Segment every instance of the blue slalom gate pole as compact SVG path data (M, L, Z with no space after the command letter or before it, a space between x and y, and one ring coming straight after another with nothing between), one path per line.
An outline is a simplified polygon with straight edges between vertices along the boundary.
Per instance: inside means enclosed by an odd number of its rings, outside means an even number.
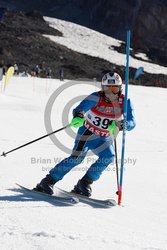
M123 180L124 166L125 148L125 144L126 130L127 112L127 107L128 91L129 73L129 64L130 46L130 31L127 31L126 46L126 66L125 83L125 92L124 103L123 114L124 118L123 125L122 144L121 160L120 177L119 185L118 196L118 205L121 205L122 197L122 190Z

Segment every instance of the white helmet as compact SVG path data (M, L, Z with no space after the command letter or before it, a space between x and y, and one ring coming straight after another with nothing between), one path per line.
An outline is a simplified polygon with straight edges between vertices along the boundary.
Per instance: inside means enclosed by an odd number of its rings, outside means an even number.
M119 74L118 76L118 74L114 72L115 73L108 72L110 73L105 74L102 78L102 86L121 86L122 84L122 80L120 76Z

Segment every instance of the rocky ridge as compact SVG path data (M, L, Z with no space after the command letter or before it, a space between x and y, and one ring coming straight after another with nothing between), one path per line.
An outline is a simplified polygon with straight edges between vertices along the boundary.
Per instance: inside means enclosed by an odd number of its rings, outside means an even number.
M0 64L9 66L11 64L18 63L20 71L27 71L30 73L36 64L38 64L42 70L40 76L45 78L48 69L51 68L53 73L53 77L59 77L58 73L61 67L63 68L65 73L65 77L69 79L84 78L82 77L92 79L96 77L99 81L104 71L114 69L118 71L121 75L125 75L125 67L119 67L107 61L97 58L75 52L59 44L55 43L43 36L43 34L62 36L61 32L50 27L48 25L44 20L41 14L37 12L31 12L25 13L21 11L15 11L7 10L0 22L0 33L1 37L0 42ZM167 76L150 74L145 73L140 78L140 80L134 83L140 84L157 86L166 87L167 80ZM130 71L130 77L133 78L135 69L131 68Z

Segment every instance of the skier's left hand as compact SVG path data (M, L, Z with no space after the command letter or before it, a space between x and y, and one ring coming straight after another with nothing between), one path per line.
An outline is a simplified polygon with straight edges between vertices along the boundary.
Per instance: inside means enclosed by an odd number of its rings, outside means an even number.
M124 120L120 120L122 121L116 121L115 124L119 129L119 131L122 131L123 130ZM129 130L130 125L128 121L126 121L125 126L126 130Z

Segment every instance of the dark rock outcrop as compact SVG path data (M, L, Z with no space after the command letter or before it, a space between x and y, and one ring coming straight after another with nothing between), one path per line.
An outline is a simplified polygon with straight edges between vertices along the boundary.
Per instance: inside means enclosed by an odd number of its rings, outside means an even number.
M132 37L131 42L134 52L145 52L150 59L159 64L167 66L167 0L113 0L63 0L31 0L27 1L17 0L18 1L10 0L3 1L3 6L9 6L10 8L23 10L27 12L34 9L40 11L42 14L74 22L83 25L124 41L125 42L126 30L130 28L132 32Z
M46 77L48 69L52 69L53 77L59 77L59 69L64 68L65 78L71 79L82 78L87 78L91 79L96 78L100 81L103 70L115 70L123 76L125 75L125 68L117 66L107 61L97 58L75 52L62 45L53 42L49 39L43 36L43 34L55 35L56 36L62 36L61 32L50 27L48 25L43 18L38 12L30 12L26 14L21 11L9 11L8 9L0 22L0 64L8 66L17 62L20 71L27 71L30 73L37 63L42 70L40 74L41 77ZM131 84L138 84L166 87L167 80L167 76L161 75L156 75L144 73L137 82L133 82L133 77L136 69L131 68L130 71ZM122 52L126 50L124 44L119 48Z

